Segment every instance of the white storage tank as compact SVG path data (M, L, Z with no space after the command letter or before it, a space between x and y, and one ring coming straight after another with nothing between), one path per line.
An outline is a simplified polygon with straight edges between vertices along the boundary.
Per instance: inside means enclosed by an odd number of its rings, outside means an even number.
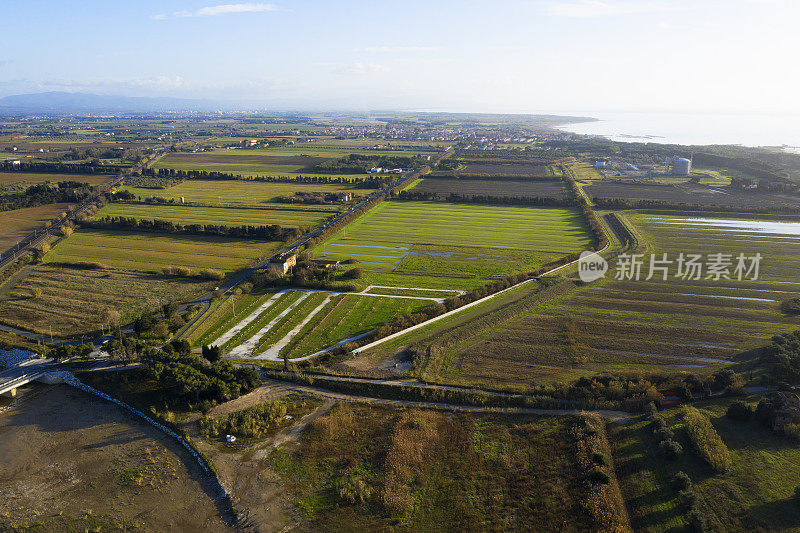
M672 174L679 176L689 176L691 169L691 162L689 159L681 158L676 158L673 162L673 167Z

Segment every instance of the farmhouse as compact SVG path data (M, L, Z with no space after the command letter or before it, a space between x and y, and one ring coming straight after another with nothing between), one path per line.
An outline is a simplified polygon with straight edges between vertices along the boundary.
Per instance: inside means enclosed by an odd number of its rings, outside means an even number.
M282 254L269 261L267 265L267 269L273 272L275 272L281 275L286 275L296 264L297 256L294 252L289 254Z

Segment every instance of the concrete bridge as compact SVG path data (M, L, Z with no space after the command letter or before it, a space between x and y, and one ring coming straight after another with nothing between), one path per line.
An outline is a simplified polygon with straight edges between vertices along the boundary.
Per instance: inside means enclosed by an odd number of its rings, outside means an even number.
M0 394L15 396L18 388L28 383L42 378L49 372L53 371L54 360L50 359L34 359L13 367L0 371Z

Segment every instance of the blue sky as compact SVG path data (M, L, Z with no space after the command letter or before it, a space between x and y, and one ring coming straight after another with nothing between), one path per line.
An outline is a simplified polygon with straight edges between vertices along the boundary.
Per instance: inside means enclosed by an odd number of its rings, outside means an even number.
M800 79L796 56L800 46L800 0L642 0L348 1L279 0L239 3L234 0L178 1L115 1L5 0L2 7L4 25L0 37L0 95L59 90L138 96L169 96L307 104L350 109L436 109L462 111L551 112L646 110L737 111L800 111L797 95Z

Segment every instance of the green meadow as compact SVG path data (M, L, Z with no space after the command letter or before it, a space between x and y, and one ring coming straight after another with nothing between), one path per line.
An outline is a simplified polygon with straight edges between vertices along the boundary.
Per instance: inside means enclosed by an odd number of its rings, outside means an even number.
M110 268L146 272L160 273L167 266L186 266L193 270L209 268L229 273L247 266L259 258L264 258L280 247L282 243L210 236L170 235L163 234L81 229L54 247L45 257L47 263L70 263L87 262L98 263Z
M166 220L186 225L191 224L211 224L228 226L259 225L279 225L285 227L316 226L329 216L331 212L306 210L233 208L223 207L195 207L176 205L131 204L111 203L103 207L94 217L117 216L150 220L155 219Z
M122 190L127 190L142 199L153 197L178 200L182 197L188 202L210 205L231 206L258 206L271 205L285 208L287 204L275 204L275 198L282 196L292 196L295 192L316 193L327 193L350 192L356 195L368 196L375 189L360 189L351 184L342 184L276 183L243 180L188 180L166 189L150 189L125 186ZM297 206L303 208L336 210L336 206Z

